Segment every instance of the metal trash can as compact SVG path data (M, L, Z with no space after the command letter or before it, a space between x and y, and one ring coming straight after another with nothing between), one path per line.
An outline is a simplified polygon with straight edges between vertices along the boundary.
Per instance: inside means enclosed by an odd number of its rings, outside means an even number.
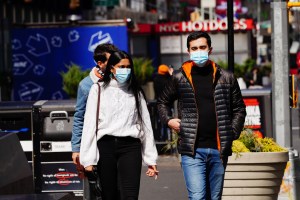
M12 133L12 132L16 133L20 141L23 151L24 151L29 164L32 166L32 150L33 146L32 141L32 112L33 106L35 102L33 101L5 101L0 103L0 136L8 133Z
M255 131L259 131L263 136L270 137L275 137L273 136L272 127L272 112L271 89L265 88L263 89L253 89L241 90L242 94L246 107L247 114L245 122L245 128L249 128L254 130Z
M33 110L33 133L34 131L33 140L34 168L35 190L38 193L43 192L73 192L77 197L82 199L83 193L83 182L77 175L76 167L72 161L71 139L72 133L73 118L75 110L76 102L75 100L50 100L48 101L40 101L35 103Z

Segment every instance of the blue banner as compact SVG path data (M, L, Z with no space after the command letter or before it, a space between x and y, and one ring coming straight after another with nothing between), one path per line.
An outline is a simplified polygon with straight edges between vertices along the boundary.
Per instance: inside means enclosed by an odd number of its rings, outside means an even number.
M62 89L62 79L59 72L66 71L66 65L73 63L79 65L83 70L92 68L95 64L93 57L93 52L97 45L104 43L111 43L115 45L121 50L128 51L128 38L126 25L122 26L99 26L44 28L17 28L12 31L12 50L13 72L14 77L13 84L13 100L29 101L32 100L52 100L67 99L68 97Z

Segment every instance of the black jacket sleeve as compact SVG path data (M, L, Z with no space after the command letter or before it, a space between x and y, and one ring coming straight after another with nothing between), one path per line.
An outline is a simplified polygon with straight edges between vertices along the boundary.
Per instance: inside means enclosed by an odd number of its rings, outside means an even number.
M242 97L240 88L236 79L235 77L234 80L233 85L231 91L232 106L232 124L234 135L234 139L238 139L242 130L243 129L246 115L246 108Z
M163 122L163 123L167 124L169 120L173 118L171 115L170 110L173 106L174 101L177 99L177 82L176 75L173 75L172 77L167 83L157 100L157 107L159 114L160 118Z

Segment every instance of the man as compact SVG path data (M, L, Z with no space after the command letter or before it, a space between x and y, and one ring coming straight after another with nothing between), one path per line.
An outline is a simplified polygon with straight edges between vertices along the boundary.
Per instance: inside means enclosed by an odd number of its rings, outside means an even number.
M158 68L157 74L154 78L153 80L154 84L155 99L158 99L166 84L170 79L173 72L173 68L168 66L164 64L160 64ZM156 131L154 136L155 138L155 140L161 141L165 141L170 139L170 133L169 129L165 123L161 123L161 121L162 120L158 119L158 130L161 130L158 132ZM172 110L168 111L171 112L171 111Z
M153 82L154 80L154 85L155 99L157 99L160 95L160 94L163 89L165 85L169 80L173 72L173 68L166 66L168 65L162 64L158 67L157 75L154 77Z
M72 148L72 159L75 165L76 163L76 157L79 157L80 147L84 117L88 95L91 87L95 83L96 83L103 77L107 62L109 57L111 53L119 49L112 44L105 44L101 44L96 47L93 57L97 65L92 69L89 75L82 80L79 84L77 96L77 100L74 118L72 136L71 142Z
M221 199L224 179L224 174L228 158L232 153L231 147L232 141L238 138L243 127L246 113L244 104L239 86L237 81L232 73L222 69L208 58L212 51L210 36L204 32L192 32L187 39L187 50L190 57L189 61L183 63L181 68L173 73L172 79L167 85L158 100L158 108L161 119L172 129L178 132L178 150L181 155L183 172L190 200L209 199ZM175 100L178 100L178 119L168 115L168 110Z
M254 66L251 70L250 72L246 73L245 77L244 77L246 84L247 88L251 89L251 88L255 89L256 88L262 88L262 73L261 73L259 68L258 66Z

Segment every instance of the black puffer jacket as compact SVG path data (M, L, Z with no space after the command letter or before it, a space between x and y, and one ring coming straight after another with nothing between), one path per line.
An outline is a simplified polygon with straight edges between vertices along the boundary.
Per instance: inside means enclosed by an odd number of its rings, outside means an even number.
M161 118L166 124L173 116L169 116L167 110L172 105L175 100L178 100L178 118L181 119L181 123L178 144L178 149L181 154L194 155L195 148L198 118L198 114L194 91L193 88L191 78L191 68L194 66L192 62L188 61L183 64L179 71L174 72L172 79L168 84L158 99L158 110ZM214 93L218 130L216 135L219 149L222 155L228 156L232 154L231 145L232 147L232 141L238 138L243 128L246 114L245 106L237 80L232 73L218 67L214 62L210 61L210 65L214 68Z

